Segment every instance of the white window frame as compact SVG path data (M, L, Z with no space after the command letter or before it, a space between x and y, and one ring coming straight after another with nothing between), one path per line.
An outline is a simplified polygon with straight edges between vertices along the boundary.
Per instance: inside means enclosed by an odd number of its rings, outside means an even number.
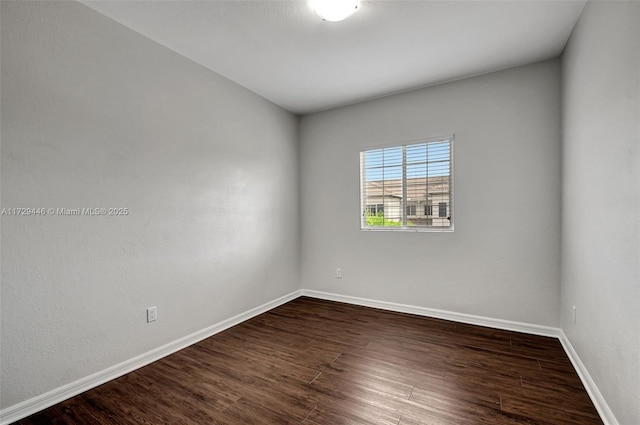
M454 196L455 192L454 183L454 156L455 134L450 135L395 143L361 148L359 154L360 188L360 204L359 208L360 218L360 227L362 231L405 232L454 232ZM450 224L449 226L407 226L407 208L406 159L406 147L426 143L443 142L449 140L449 160L450 164L449 181L449 203L448 207ZM402 222L400 226L366 226L366 194L365 183L366 185L364 156L366 152L374 150L389 148L398 148L401 147L403 152L402 175L402 202L399 209L402 214ZM438 204L434 203L431 210L438 210ZM385 206L385 215L387 209Z

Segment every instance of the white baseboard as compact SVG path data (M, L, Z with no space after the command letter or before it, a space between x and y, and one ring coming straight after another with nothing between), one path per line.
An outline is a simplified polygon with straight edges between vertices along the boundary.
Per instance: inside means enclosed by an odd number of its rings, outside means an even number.
M585 388L605 425L620 425L600 392L569 340L564 331L560 330L560 334L559 339L563 347L581 380Z
M602 419L605 425L620 425L615 417L565 334L562 329L504 320L447 311L416 306L388 302L303 289L300 295L321 299L341 302L392 311L412 314L501 329L558 338Z
M291 293L167 344L114 366L4 409L0 411L0 425L5 425L19 420L39 411L140 368L258 315L301 296L340 302L392 311L442 319L458 322L538 335L558 338L574 367L600 415L605 425L619 425L619 424L567 337L561 329L524 323L403 304L394 303L311 290L302 289Z
M300 293L304 296L370 307L392 311L412 314L470 324L537 335L554 337L559 338L561 330L556 328L525 323L459 313L448 311L416 306L375 300L310 290L303 289Z
M116 365L22 402L4 409L0 411L0 425L10 424L53 405L133 371L178 351L258 315L299 297L302 291L298 290L196 332Z

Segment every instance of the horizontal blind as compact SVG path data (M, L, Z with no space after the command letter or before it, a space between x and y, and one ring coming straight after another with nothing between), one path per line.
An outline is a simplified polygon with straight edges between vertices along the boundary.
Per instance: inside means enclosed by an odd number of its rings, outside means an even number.
M452 138L450 139L399 145L362 151L360 155L361 209L361 228L366 229L390 229L423 228L446 229L450 227L453 210L452 149Z

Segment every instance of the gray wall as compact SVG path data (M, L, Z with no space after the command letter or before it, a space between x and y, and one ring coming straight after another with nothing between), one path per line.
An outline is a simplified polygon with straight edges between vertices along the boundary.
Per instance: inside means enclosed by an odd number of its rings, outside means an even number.
M561 307L562 327L620 424L640 424L640 97L640 2L594 2L587 5L565 51L563 58L563 156L562 263L562 288ZM577 306L577 321L573 323L572 306Z
M2 216L2 340L1 407L6 407L98 371L299 289L299 257L296 117L231 82L75 2L2 2L2 126L1 207L127 207L130 215L122 217ZM158 322L145 324L145 307L158 306Z
M300 124L300 147L302 238L302 288L542 325L559 326L560 180L560 67L557 59L380 99L303 117ZM359 227L359 149L378 145L443 135L455 133L455 233L414 233L362 232ZM342 279L335 278L335 267L342 267Z

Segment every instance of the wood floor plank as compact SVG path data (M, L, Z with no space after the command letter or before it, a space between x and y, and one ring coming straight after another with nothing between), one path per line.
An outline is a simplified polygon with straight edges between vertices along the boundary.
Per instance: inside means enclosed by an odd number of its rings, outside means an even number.
M578 410L569 405L558 404L551 407L547 402L508 395L502 396L502 410L508 412L530 417L535 417L550 423L554 423L572 425L582 425L586 424L599 423L599 418L589 413Z
M364 371L374 372L382 376L386 376L390 379L399 379L411 385L424 379L438 378L442 378L444 374L444 364L443 360L430 358L429 354L425 354L419 359L410 360L394 357L386 351L377 351L373 350L361 351L354 350L351 352L346 352L342 353L337 357L333 361L330 366L334 368L352 368Z
M142 424L204 424L227 425L265 424L350 425L502 425L603 424L559 341L555 339L309 298L301 297L135 371L19 421L20 425L59 424L125 425Z
M24 419L19 422L22 425L73 425L73 422L69 418L62 414L56 406L55 406L35 414L29 417Z
M400 419L400 415L396 412L384 405L374 405L356 400L328 399L327 402L319 404L310 414L306 419L307 423L345 425L397 425Z
M500 409L500 387L490 385L486 381L466 376L459 376L454 379L449 376L437 384L433 382L426 382L420 386L415 388L411 395L411 399L418 402L425 402L425 400L442 397L454 401L463 401L477 404L496 409Z

